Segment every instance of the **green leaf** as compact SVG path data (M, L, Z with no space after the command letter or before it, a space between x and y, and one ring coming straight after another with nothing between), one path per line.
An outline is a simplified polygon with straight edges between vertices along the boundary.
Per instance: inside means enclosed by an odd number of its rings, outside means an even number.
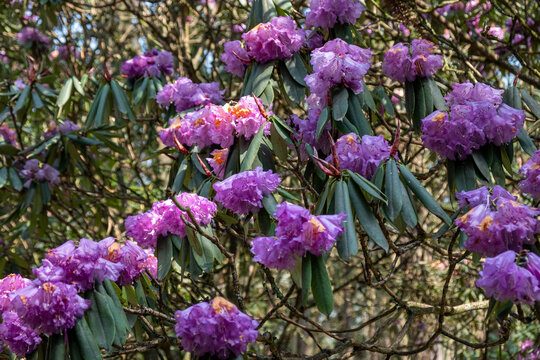
M402 185L403 201L403 206L401 212L401 216L403 220L409 227L413 228L417 225L418 221L417 215L414 206L413 201L408 190Z
M525 89L521 89L521 92L522 98L525 103L530 110L531 113L538 119L540 119L540 105Z
M94 291L90 291L89 299L91 302L91 306L85 313L88 320L88 324L91 331L95 339L98 346L102 348L107 348L109 345L107 341L105 332L104 327L110 327L110 323L103 324L95 297Z
M173 185L171 191L175 194L179 193L181 189L184 182L185 178L188 168L188 158L184 158L179 167L175 177Z
M522 148L528 155L533 156L537 149L535 145L532 140L524 129L522 128L519 132L517 136L519 142Z
M415 107L415 98L414 83L406 80L405 83L405 105L407 116L408 118L412 120L413 118Z
M43 85L44 84L36 83L34 85L41 94L48 97L56 97L58 93L52 89Z
M127 115L132 122L136 120L129 103L127 96L121 86L114 80L110 83L114 98L120 112Z
M116 327L112 325L115 323L115 317L113 317L111 306L106 296L101 293L97 291L93 292L94 299L96 302L99 315L103 327L105 342L106 346L103 347L108 351L113 343L116 335Z
M332 113L334 120L342 120L345 116L347 112L348 108L348 89L344 87L333 94L332 100Z
M113 344L119 346L123 345L127 338L130 328L127 319L126 315L123 309L120 301L119 296L115 289L113 283L107 279L103 281L103 284L99 283L97 285L97 289L101 294L105 296L105 301L107 301L111 310L112 314L114 314L115 336Z
M263 92L270 81L272 73L274 68L275 62L272 61L264 64L256 63L253 64L253 68L250 75L251 89L248 90L251 91L245 95L247 95L252 93L259 98ZM266 0L264 1L270 1Z
M273 104L274 96L274 92L273 88L271 84L273 82L269 82L260 97L262 102L263 106L268 107Z
M389 246L388 242L376 218L364 197L354 182L349 181L348 186L350 199L355 209L356 215L357 218L369 237L373 241L387 252L388 252Z
M95 123L97 127L101 125L106 113L106 109L108 101L110 86L108 83L103 86L103 90L99 100L100 100L96 113Z
M431 195L414 176L405 165L401 164L400 163L399 168L402 176L407 186L416 196L429 211L435 215L440 218L448 224L450 224L451 220L444 210L440 206L437 202Z
M166 276L171 268L172 262L172 242L168 236L159 236L157 243L156 254L158 261L158 280L163 280Z
M40 97L38 92L34 90L33 89L31 93L32 95L32 100L35 108L37 109L41 109L44 105L42 100Z
M301 281L302 291L302 303L306 306L307 302L311 286L312 286L312 273L311 256L306 256L302 258L302 277Z
M14 108L13 112L16 113L24 107L25 105L31 90L31 86L26 86L23 91L19 94L17 102Z
M351 92L350 92L348 97L349 101L347 115L347 117L352 123L357 128L359 136L368 135L372 135L373 133L371 128L365 116L361 105L357 95Z
M436 109L442 111L447 111L448 109L446 105L445 101L440 89L436 83L432 78L426 78L429 84L432 100L433 98L433 104Z
M284 60L285 65L289 73L294 80L299 84L304 87L306 86L304 79L307 75L307 70L303 61L299 53L296 52L291 58Z
M245 156L242 161L240 168L240 172L247 171L251 169L259 151L264 133L264 126L261 126L257 133L251 140L251 142Z
M47 360L65 360L66 356L66 351L64 334L55 334L51 336L50 335L49 340L50 352Z
M56 105L60 107L62 107L66 104L70 97L72 92L73 83L73 79L72 78L68 78L63 86L57 99Z
M262 22L269 22L274 18L278 16L275 6L272 0L260 0L262 5Z
M81 84L78 79L74 76L72 77L73 81L73 84L75 89L80 95L84 96L85 94L84 90Z
M273 150L277 157L283 162L287 161L288 155L288 149L286 141L281 136L276 129L276 125L272 124L270 128L270 138L272 145Z
M331 284L324 261L323 256L316 257L311 254L307 254L312 259L310 259L312 271L312 277L311 286L315 302L320 312L328 316L329 316L333 309L334 305L333 293Z
M7 144L3 143L5 144L0 144L0 154L13 156L18 154L19 153L19 149L9 144Z
M354 172L348 171L351 178L360 188L370 195L386 204L388 203L388 199L386 195L383 192L382 193L378 187L362 176Z
M13 168L9 168L9 177L11 184L16 191L21 191L23 187L23 185L15 169Z
M423 78L422 77L421 82L423 88L424 98L425 109L424 110L424 117L425 117L433 112L433 105L434 101L432 95L432 88L431 86L428 78Z
M275 198L273 194L267 194L263 197L262 202L263 206L266 211L267 211L269 215L274 215L277 205L276 199Z
M398 171L397 166L394 160L390 159L386 164L385 181L385 189L384 191L388 198L390 203L386 206L387 212L391 220L395 220L399 215L401 211L403 205L402 192L401 187L403 186L400 180Z
M287 70L282 66L280 66L280 76L282 80L283 84L283 91L285 91L285 95L289 97L292 101L298 104L303 103L305 96L305 88L293 79Z
M385 88L381 86L380 86L375 89L374 93L378 96L382 104L385 111L389 116L393 117L395 114L393 105L391 101L391 100L386 93Z
M356 237L356 232L354 224L354 219L350 202L350 201L348 188L344 180L340 180L335 184L334 205L334 210L335 214L345 213L347 216L343 224L344 231L338 236L336 244L339 256L346 261L348 261L350 257L356 255L358 251L358 241Z
M518 109L521 109L522 107L520 94L518 90L515 86L511 86L505 90L503 97L503 102L511 107Z
M81 350L81 355L84 360L100 360L102 359L100 350L86 320L82 316L75 324L74 330L76 336L77 342Z
M456 188L458 192L461 191L466 191L475 190L477 187L476 181L476 177L473 163L468 159L467 160L461 161L456 162L455 175Z
M374 100L370 91L367 87L367 86L362 80L363 86L363 90L361 94L361 95L366 104L371 110L376 111L376 106Z
M413 128L416 132L420 131L421 125L421 120L426 117L426 100L424 90L421 79L417 79L413 82L414 90L414 95L415 101L413 119Z
M329 107L327 106L322 110L320 115L318 119L317 125L316 138L318 140L326 128L326 125L329 119Z
M7 183L8 175L8 170L6 167L2 167L1 169L0 167L0 188L1 188Z
M135 83L133 93L133 102L136 108L139 106L143 100L146 94L148 85L149 83L149 77L145 77L141 80L139 80Z
M477 168L485 179L487 181L491 184L491 175L489 170L489 166L482 153L473 150L472 157Z

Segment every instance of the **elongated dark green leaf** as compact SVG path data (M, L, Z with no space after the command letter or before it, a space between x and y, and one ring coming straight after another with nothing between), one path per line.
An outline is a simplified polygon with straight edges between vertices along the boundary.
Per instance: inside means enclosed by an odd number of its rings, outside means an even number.
M350 202L348 189L346 184L342 179L335 184L335 191L333 200L334 202L334 212L337 214L344 213L347 215L346 219L342 224L344 230L337 239L336 246L340 257L345 260L348 261L350 257L356 255L358 251L358 243L354 223L354 219Z
M385 169L385 187L384 192L388 198L387 212L391 220L396 219L401 211L403 203L401 187L403 186L400 180L398 171L397 166L394 160L390 159L387 163Z
M71 96L73 84L73 80L72 78L68 78L62 88L58 97L56 104L57 106L61 107L65 105Z
M527 106L537 119L540 119L540 105L525 89L521 89L521 93L523 101L524 101Z
M316 139L319 139L325 129L326 129L326 125L329 120L329 109L330 108L326 107L321 111L321 113L318 119L317 126Z
M489 171L489 166L487 162L483 156L480 152L475 151L472 153L472 157L477 168L485 179L489 182L491 183L491 175Z
M0 144L0 154L14 156L12 155L16 155L19 153L19 149L18 149L10 144L7 144L3 143L5 144Z
M273 194L268 194L263 197L262 202L264 208L268 213L268 214L273 216L275 212L277 204L276 200Z
M427 78L429 85L433 102L435 109L442 111L447 111L448 109L440 89L436 83L432 78Z
M108 115L107 107L109 100L110 85L109 84L105 84L104 86L103 84L103 90L99 100L100 100L98 107L96 111L96 115L94 124L97 126L101 126L103 120L106 116L107 113Z
M41 109L44 105L42 99L41 99L39 94L38 91L34 90L32 90L31 95L32 93L32 98L33 104L36 109Z
M9 168L9 176L10 182L14 189L18 191L21 191L23 187L23 185L15 169L13 168Z
M112 312L111 306L106 296L101 293L97 291L94 291L94 298L96 302L99 315L103 327L105 342L106 346L103 347L108 351L110 350L110 347L113 343L116 336L116 327L112 325L116 322Z
M75 324L74 328L77 342L81 350L81 355L84 360L100 360L102 359L100 350L92 333L85 318L81 317Z
M347 112L348 108L348 89L344 87L339 90L333 95L332 100L332 113L334 120L342 120L345 116Z
M350 176L353 181L363 190L370 195L380 200L386 204L388 203L388 199L386 195L382 192L381 192L379 188L361 175L349 171Z
M1 169L0 167L0 188L1 188L7 183L8 175L8 170L6 167L2 167Z
M35 86L42 95L49 97L56 97L58 93L52 89L43 85L43 84L38 83L34 83Z
M241 163L240 170L241 172L250 170L251 169L256 158L262 143L262 139L264 134L264 126L262 126L257 133L252 139L246 154Z
M432 113L433 111L433 105L432 88L431 86L428 78L423 78L422 77L421 82L423 88L424 98L425 110L424 117Z
M257 63L253 64L253 68L250 75L252 84L252 87L249 92L258 97L263 93L271 78L275 63L273 62L269 62L264 64ZM263 0L268 1L270 0Z
M524 129L522 128L518 134L517 137L520 144L522 148L528 155L533 156L536 151L536 147L532 140Z
M370 238L373 241L387 252L389 248L388 242L384 235L376 218L360 190L353 181L349 181L348 186L350 199L355 209L357 219Z
M465 159L464 161L456 162L455 175L456 188L458 192L461 191L468 191L473 190L477 188L475 171L473 162ZM500 151L499 153L499 159L500 157Z
M129 324L118 295L115 289L113 283L107 279L103 281L103 284L98 283L96 287L99 292L104 295L105 299L109 304L112 314L114 314L115 336L113 344L119 346L123 345L126 340L128 334L130 330Z
M390 117L394 116L394 108L392 103L391 100L386 93L385 88L381 86L380 86L375 89L374 93L378 96L385 111Z
M270 81L267 85L260 97L262 104L266 107L270 106L273 102L274 98L274 91L272 86L272 82Z
M73 85L76 91L80 94L84 96L85 94L84 90L81 84L78 79L74 76L72 77L73 83Z
M260 0L262 4L262 22L268 22L272 20L274 18L278 16L275 6L272 0Z
M185 177L188 169L188 158L184 158L180 165L176 174L172 188L172 192L176 194L177 193L179 193L184 182Z
M323 256L316 257L310 254L307 255L311 258L312 277L311 286L315 302L320 312L328 316L329 316L333 309L334 305L333 293L331 284L324 261Z
M167 237L162 236L158 238L157 247L156 252L157 250L158 268L158 280L163 280L169 272L172 262L172 244L171 240Z
M276 129L276 125L272 124L270 128L270 136L272 147L274 152L281 161L286 161L288 157L288 149L286 141L283 138Z
M66 356L65 338L63 334L55 334L51 336L50 335L49 340L50 352L47 360L65 360Z
M91 128L95 120L96 115L98 107L99 107L100 99L103 92L103 86L100 86L100 87L97 92L90 108L87 118L85 126L87 128Z
M372 135L373 133L371 128L365 116L361 105L357 95L351 92L350 92L348 97L349 99L348 109L347 113L347 117L356 128L357 128L359 136L368 135Z
M505 90L503 97L503 103L504 103L512 107L517 109L521 109L522 105L520 93L516 86L511 86Z
M31 86L26 86L19 96L16 104L13 111L16 113L24 107L25 105L31 90Z
M369 90L366 85L362 80L363 86L363 92L362 90L361 96L365 103L371 110L376 111L376 106L370 90Z
M109 323L103 325L96 299L93 290L90 293L89 299L91 302L91 307L85 312L88 322L89 327L98 346L102 348L107 348L108 346L105 332L104 327L110 327Z
M280 70L280 75L283 82L283 90L285 91L285 95L289 97L292 101L298 104L303 103L305 96L305 88L293 79L287 70L282 66L280 66L281 72Z
M401 164L400 163L399 168L402 176L407 186L416 196L429 211L440 218L448 224L450 224L451 220L444 210L440 206L436 201L408 169L405 165Z
M413 82L405 81L405 105L407 116L411 121L413 118L414 113L415 109L415 95L414 86Z
M310 292L310 289L312 285L312 273L311 256L306 256L302 258L302 300L302 304L307 304L308 297Z
M403 206L401 212L401 216L403 220L409 227L413 228L417 225L418 221L417 215L414 206L413 201L408 190L402 185L403 197Z
M421 79L417 79L413 82L414 86L414 90L415 104L413 118L413 129L418 132L421 127L421 119L425 118L427 114L426 113L426 101L424 90Z
M299 53L296 52L291 58L285 60L284 62L287 69L292 78L299 84L304 87L306 86L304 79L307 75L307 70L303 61Z
M138 80L135 84L133 92L133 100L135 107L138 107L142 102L146 94L148 85L150 81L148 77L144 77L142 80Z
M121 86L114 80L110 83L114 98L120 112L127 115L131 121L135 121L135 117L130 106L128 98Z

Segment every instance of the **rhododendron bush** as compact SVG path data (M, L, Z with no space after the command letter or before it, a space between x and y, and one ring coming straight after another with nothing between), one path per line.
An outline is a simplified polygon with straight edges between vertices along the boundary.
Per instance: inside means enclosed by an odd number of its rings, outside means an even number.
M536 1L349 0L133 1L119 0L5 0L0 5L0 347L4 358L96 360L104 358L259 359L454 359L540 359L540 141L540 7Z

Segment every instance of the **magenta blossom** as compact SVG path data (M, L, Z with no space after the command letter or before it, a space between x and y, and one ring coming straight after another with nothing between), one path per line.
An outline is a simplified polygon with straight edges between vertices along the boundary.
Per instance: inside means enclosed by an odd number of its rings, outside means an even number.
M24 168L20 173L20 176L28 180L23 185L28 188L33 180L47 182L49 185L51 187L60 183L59 174L58 170L47 164L40 164L39 160L35 159L30 160L26 161Z
M306 14L306 26L319 27L326 29L334 27L336 23L347 24L354 24L361 15L365 8L358 0L311 0L308 11Z
M183 310L179 310L175 314L176 323L175 328L176 336L180 338L184 349L198 357L208 354L223 360L238 356L246 351L247 344L255 342L258 336L257 328L258 322L247 315L239 311L237 307L222 297L216 297L210 303L202 302Z
M130 78L147 77L153 76L158 77L162 75L171 75L174 70L174 59L171 53L167 51L159 51L155 49L151 51L145 52L144 55L139 55L123 63L121 69L122 74L123 74Z
M262 200L264 196L273 193L279 185L281 180L278 175L269 170L264 172L261 167L257 167L254 171L247 171L231 176L220 182L215 183L213 187L216 192L215 201L222 203L224 207L239 215L244 215L250 213L257 213L262 206Z
M389 51L385 53L382 67L385 75L398 82L413 81L418 77L431 77L436 71L442 67L442 56L433 54L438 49L432 42L422 39L416 39L412 41L411 52L409 52L409 47L402 43L398 43L392 47Z
M520 188L523 193L529 194L536 199L540 199L540 149L533 154L533 156L520 168L520 173L524 175L525 179L519 183Z
M43 138L47 139L59 133L63 135L67 134L71 132L81 130L80 126L68 120L65 121L58 126L57 127L56 121L52 120L48 127L48 131L43 134Z
M8 346L10 351L22 359L27 354L35 350L42 340L39 333L32 328L25 325L17 313L10 311L6 311L2 313L3 322L0 325L0 339L2 343Z
M0 136L3 140L4 142L13 146L17 146L16 135L16 134L15 130L11 130L8 126L8 125L4 123L0 127Z
M265 63L272 60L289 58L302 47L304 40L304 34L301 29L297 29L297 25L295 21L288 17L276 17L267 23L261 23L246 33L241 36L245 42L248 55L256 61L260 63Z
M221 56L221 60L225 63L225 69L230 73L243 78L246 68L250 65L251 61L248 54L246 50L242 45L241 41L237 40L232 41L228 41L224 43L224 52Z
M178 113L201 105L205 105L211 103L220 103L223 99L223 94L225 90L220 90L218 82L196 84L186 77L181 77L173 84L168 84L164 86L162 90L157 93L156 98L157 103L165 107L169 107L172 104L174 104Z

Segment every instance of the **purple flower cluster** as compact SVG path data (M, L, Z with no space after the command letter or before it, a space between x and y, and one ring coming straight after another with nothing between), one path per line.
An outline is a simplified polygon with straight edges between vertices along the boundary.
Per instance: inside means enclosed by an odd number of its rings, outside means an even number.
M533 198L540 200L540 149L534 153L534 155L521 167L520 172L525 176L525 180L521 181L519 184L521 191L524 193L530 194Z
M530 252L526 255L527 262L526 267L519 266L516 262L516 252L509 250L500 254L495 257L486 259L483 270L480 273L481 278L477 280L476 285L484 289L486 296L492 297L499 301L511 300L514 303L524 303L529 305L533 305L535 301L540 301L540 257Z
M195 84L189 78L181 77L173 84L168 84L164 86L162 90L157 93L156 98L157 103L167 108L172 104L174 104L178 113L195 107L201 105L205 105L211 103L218 103L222 101L225 90L220 90L218 82Z
M520 348L520 352L517 357L516 360L539 360L540 358L540 348L536 347L533 347L533 342L530 340L526 340L521 344Z
M341 169L346 169L359 174L368 179L371 179L380 163L382 161L390 156L391 147L383 137L382 135L376 136L372 136L366 135L362 136L361 141L356 134L350 133L339 138L336 142L336 148ZM325 161L331 161L332 156L329 156Z
M59 133L63 135L64 135L71 132L76 131L81 129L80 126L68 120L65 121L58 126L54 120L49 124L48 129L48 131L43 134L43 138L47 139Z
M289 58L302 47L305 34L301 29L297 29L297 25L295 21L289 17L275 17L270 22L259 24L249 31L241 36L245 42L248 56L256 61L260 63L265 63L272 60Z
M182 118L179 117L171 119L169 128L160 131L159 136L165 146L175 147L175 137L181 143L188 146L197 145L202 148L216 144L223 148L229 148L234 142L234 138L242 136L246 139L249 139L255 135L261 126L265 126L265 134L269 134L269 124L266 120L267 114L261 113L261 100L250 96L244 96L236 103L231 103L224 106L209 104L199 110L188 113Z
M89 306L90 302L79 296L76 287L73 285L60 282L43 282L38 279L33 281L23 278L19 275L12 274L0 281L0 310L3 321L0 325L0 340L9 347L11 351L19 357L23 357L28 353L34 350L41 342L41 334L49 335L60 332L65 328L71 328Z
M273 193L277 188L281 181L278 174L274 174L271 170L264 172L261 167L257 167L254 171L246 171L233 175L222 181L214 183L213 187L216 192L215 200L221 203L228 209L239 215L244 215L250 213L257 213L262 206L262 200L265 195Z
M356 94L360 93L363 89L362 79L369 69L371 65L372 52L368 49L364 49L354 45L349 44L339 38L328 42L320 48L313 50L311 58L311 64L313 68L313 73L305 77L305 81L310 89L311 93L307 99L308 111L308 123L301 126L315 130L318 119L322 111L327 105L328 92L333 86L342 84L350 89ZM310 141L311 136L306 136L303 140L311 145L315 146L315 142Z
M9 144L13 146L17 146L16 136L16 132L15 131L10 129L7 124L3 123L0 127L0 137L2 137L5 143Z
M532 37L527 34L522 25L518 19L508 19L505 24L506 28L508 34L515 34L511 41L512 45L523 45L529 48L533 47L532 42ZM527 26L533 30L533 31L540 32L540 24L532 18L528 18L525 22Z
M147 77L153 76L158 77L162 75L171 75L174 70L174 60L172 54L167 51L159 51L155 49L151 51L145 52L144 55L139 55L123 63L121 69L122 74L123 74L130 78Z
M222 360L236 357L245 352L248 343L254 343L258 336L257 328L258 322L242 312L233 304L221 297L216 297L210 302L201 302L184 310L180 310L175 313L176 324L175 328L176 336L180 338L184 349L197 357L209 354Z
M26 161L24 168L20 173L21 177L27 179L24 185L27 189L30 185L33 179L35 179L38 181L44 181L48 183L50 187L51 187L60 183L59 174L58 170L47 164L40 164L39 160L35 159L33 159Z
M30 27L23 27L17 35L18 43L26 47L35 47L39 49L45 49L49 47L50 43L50 39L44 35L40 33L38 29Z
M333 28L336 23L347 24L354 24L361 15L365 8L358 0L311 0L308 11L306 14L306 26L319 27L326 29Z
M251 251L255 256L254 260L270 268L281 270L292 270L296 265L298 257L302 257L308 252L318 257L331 249L338 236L343 232L342 221L346 218L345 214L312 216L307 209L290 203L286 202L279 205L276 209L275 215L278 221L275 231L275 237L258 237L253 240Z
M170 199L156 202L152 205L152 209L144 213L134 216L128 217L125 221L126 235L134 239L140 246L145 247L156 248L158 236L166 236L170 233L182 237L186 236L184 220L190 221L188 214L177 207L173 200ZM196 194L183 193L176 196L176 199L181 206L190 209L198 224L208 225L211 221L217 209L216 204L209 200Z
M250 64L251 60L246 49L242 46L242 42L238 40L228 41L224 43L224 52L221 56L221 60L225 63L225 69L230 73L239 77L243 77L246 69Z
M468 237L464 244L465 248L485 256L495 256L507 250L520 251L524 243L529 244L535 242L535 234L540 233L540 222L538 218L540 211L523 204L517 203L516 198L501 187L497 185L493 188L491 196L486 186L475 190L456 194L460 207L468 206L471 210L454 221Z
M424 39L414 39L411 45L411 52L409 52L409 47L402 43L398 43L392 47L385 53L382 68L385 75L398 82L413 81L418 77L428 77L433 75L436 71L442 67L442 56L433 54L438 49L433 43Z
M463 160L475 150L489 142L499 146L512 140L522 128L525 117L524 111L516 109L502 103L502 96L503 90L497 90L480 82L473 86L470 82L460 84L456 83L452 85L453 90L445 96L446 103L450 108L450 113L436 111L422 120L422 140L427 148L443 157L453 160Z

